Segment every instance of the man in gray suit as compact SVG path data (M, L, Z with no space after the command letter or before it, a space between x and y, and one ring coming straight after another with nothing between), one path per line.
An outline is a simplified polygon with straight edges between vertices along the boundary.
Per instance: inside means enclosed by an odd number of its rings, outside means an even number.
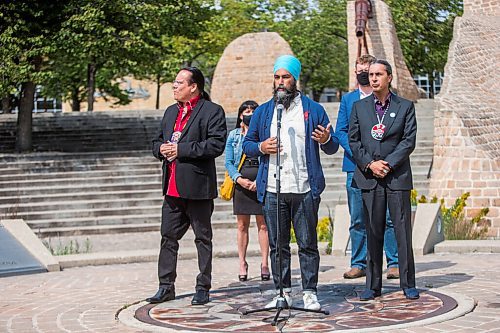
M386 60L377 60L369 67L369 79L374 94L353 104L349 126L349 144L357 166L353 179L353 186L362 189L363 206L366 219L368 257L367 258L366 289L360 294L360 300L371 300L381 295L382 283L382 259L387 206L394 225L398 246L400 279L400 285L407 299L419 299L419 293L415 286L415 267L412 246L411 213L410 192L413 186L412 175L409 156L415 148L417 128L415 109L413 103L392 93L389 88L392 80L392 67Z

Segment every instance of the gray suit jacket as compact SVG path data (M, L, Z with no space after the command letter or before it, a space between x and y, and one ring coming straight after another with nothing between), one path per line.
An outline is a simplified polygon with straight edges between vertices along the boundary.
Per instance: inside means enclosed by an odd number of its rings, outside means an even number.
M414 104L410 101L393 94L388 112L384 118L383 123L386 127L383 137L380 141L373 138L370 131L374 125L378 124L373 95L354 103L350 118L349 131L349 144L357 166L353 180L353 186L367 190L375 188L378 183L384 183L392 190L411 190L413 187L412 174L409 157L415 148L417 127ZM369 169L365 172L365 167L373 160L385 160L392 168L391 172L383 179L376 178Z

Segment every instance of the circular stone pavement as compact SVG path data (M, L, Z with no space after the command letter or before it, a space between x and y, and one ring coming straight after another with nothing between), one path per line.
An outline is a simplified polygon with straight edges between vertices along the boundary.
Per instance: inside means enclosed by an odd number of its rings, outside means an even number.
M275 332L282 328L288 332L311 332L366 331L426 325L452 319L472 311L475 305L472 299L447 293L430 291L421 291L421 297L417 300L407 300L399 288L384 288L382 296L368 302L359 302L358 295L360 291L359 286L333 285L320 285L318 289L318 299L322 305L322 309L328 311L329 315L310 313L293 310L282 310L277 328L270 324L277 311L273 310L241 315L245 311L261 308L275 296L274 290L269 289L269 285L263 285L218 289L210 292L210 303L203 306L194 306L190 304L193 294L178 295L175 300L159 304L139 303L120 312L118 317L124 324L145 330L163 332ZM303 307L302 294L299 287L293 289L298 291L293 294L294 306Z

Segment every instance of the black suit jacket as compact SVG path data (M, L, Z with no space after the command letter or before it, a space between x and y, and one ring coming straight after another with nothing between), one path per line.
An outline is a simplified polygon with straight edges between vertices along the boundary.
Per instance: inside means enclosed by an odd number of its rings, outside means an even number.
M176 163L176 180L178 192L181 198L190 199L213 199L217 197L217 181L215 159L223 153L227 134L225 115L223 107L202 98L197 103L178 141L178 157L171 163ZM168 107L165 112L157 135L153 140L152 154L163 162L162 190L165 196L168 186L168 162L160 153L160 146L171 138L179 109L176 103Z
M380 182L384 182L391 190L411 190L413 186L411 169L409 156L415 148L417 127L414 104L410 101L393 94L389 109L383 121L386 129L380 141L374 139L371 134L371 130L374 125L378 124L373 95L354 103L350 118L349 133L349 144L355 161L357 165L352 184L359 189L373 189ZM384 179L376 178L369 169L365 171L366 166L373 160L384 160L389 163L392 169Z

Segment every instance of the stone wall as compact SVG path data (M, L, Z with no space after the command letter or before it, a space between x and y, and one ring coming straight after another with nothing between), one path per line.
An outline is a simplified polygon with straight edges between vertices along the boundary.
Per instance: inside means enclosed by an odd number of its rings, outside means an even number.
M371 0L373 7L373 18L368 20L366 30L366 36L368 49L369 53L380 59L385 59L393 66L393 76L392 87L397 90L398 95L414 101L418 99L418 90L408 69L405 62L392 18L390 9L386 3L381 0ZM355 89L357 84L354 73L355 63L357 52L357 38L355 34L355 0L348 0L347 5L348 49L349 57L349 66L350 70L349 85L351 89Z
M464 13L467 13L469 15L479 15L496 16L500 16L500 0L464 0Z
M481 1L464 0L464 17L456 18L454 28L454 36L450 46L443 84L440 94L436 98L434 153L434 161L429 192L445 199L450 206L458 196L467 191L471 193L468 203L467 215L472 216L483 207L489 207L488 222L491 226L489 236L499 238L500 234L500 119L498 93L500 89L500 79L498 73L498 59L500 59L500 1L485 0Z
M270 99L272 95L273 73L273 66L275 61L278 56L286 54L293 54L289 45L278 33L272 32L263 32L259 33L252 33L246 34L234 40L227 46L218 62L214 75L211 90L211 96L213 101L223 106L226 113L236 112L241 104L246 100L255 100L260 104Z

